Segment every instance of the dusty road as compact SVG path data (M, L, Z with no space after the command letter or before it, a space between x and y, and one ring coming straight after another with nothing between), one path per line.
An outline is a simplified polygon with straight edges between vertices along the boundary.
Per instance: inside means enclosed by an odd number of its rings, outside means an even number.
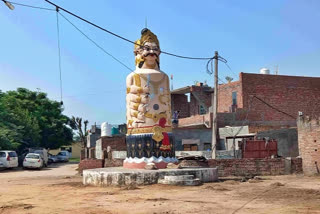
M43 170L10 170L0 171L0 214L16 214L23 213L38 214L55 213L59 214L64 213L89 214L99 213L103 214L120 213L166 213L170 214L177 213L280 213L320 213L320 176L306 177L299 175L265 177L261 180L252 180L248 182L242 182L231 180L215 183L206 184L196 187L176 187L161 185L156 185L134 188L114 188L88 187L82 185L82 177L76 174L77 164L57 164Z

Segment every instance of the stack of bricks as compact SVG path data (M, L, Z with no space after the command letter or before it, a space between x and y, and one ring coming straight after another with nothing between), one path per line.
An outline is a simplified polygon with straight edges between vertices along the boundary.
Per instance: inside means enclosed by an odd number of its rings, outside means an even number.
M82 173L83 170L87 169L102 168L103 166L103 160L101 159L83 159L85 160L81 160L79 164L78 169L79 173Z
M301 116L298 120L298 139L299 153L302 159L302 165L304 174L309 175L319 174L320 172L320 120L318 119L311 119L308 117Z
M266 158L264 159L214 159L208 160L209 167L218 167L218 172L219 176L223 177L232 176L245 176L268 175L281 175L285 174L285 160L282 158L278 158L270 159ZM296 163L296 169L292 169L293 173L300 171L299 167Z

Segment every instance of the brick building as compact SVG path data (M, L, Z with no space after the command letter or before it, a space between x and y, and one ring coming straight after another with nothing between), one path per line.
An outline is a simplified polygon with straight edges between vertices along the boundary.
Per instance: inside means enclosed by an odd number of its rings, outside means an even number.
M171 105L173 110L178 110L180 111L179 118L186 118L191 116L207 114L211 105L211 94L213 93L213 89L202 83L197 84L199 85L194 85L181 88L171 91Z
M220 123L224 125L239 125L246 121L246 125L249 125L250 132L255 132L264 130L284 128L285 127L296 127L296 120L299 111L309 115L320 116L320 78L316 77L287 76L281 75L257 74L241 73L238 81L219 86L218 104L218 108Z
M301 116L298 120L298 138L299 150L302 161L303 172L308 175L319 174L320 172L320 123L319 119L312 119L308 117Z
M233 126L249 126L249 133L255 133L268 130L273 130L293 127L297 127L296 119L299 111L312 116L320 117L320 77L314 77L290 76L263 74L240 73L238 81L228 83L219 85L218 106L218 127ZM210 115L211 97L214 90L209 87L205 87L201 86L190 86L172 91L172 107L173 111L180 110L179 125L173 132L178 136L177 141L177 150L183 150L184 145L181 145L184 138L190 139L200 139L200 145L198 149L204 149L203 143L211 143L212 112Z
M176 142L176 151L187 150L195 151L202 150L206 150L211 148L211 119L210 115L209 110L211 106L211 98L213 91L213 89L201 83L198 84L181 88L171 91L171 105L173 111L180 111L179 116L179 126L173 130Z

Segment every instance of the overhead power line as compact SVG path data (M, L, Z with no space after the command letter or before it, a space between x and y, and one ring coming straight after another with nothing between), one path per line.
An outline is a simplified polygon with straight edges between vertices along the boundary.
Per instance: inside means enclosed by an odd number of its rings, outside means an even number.
M8 2L14 5L17 5L31 8L38 9L47 10L51 11L55 11L55 9L48 8L35 6L24 4L13 2L5 0L1 0L4 2Z
M102 27L92 22L77 15L71 12L48 0L44 0L47 2L52 5L73 16L95 27L99 29L112 35L130 43L137 45L143 46L143 45L135 43L135 42L128 39ZM211 60L215 58L213 57L192 57L179 55L171 53L165 51L161 51L161 53L176 57L180 58L196 60ZM219 60L225 60L226 63L226 60L221 57Z
M269 107L277 111L290 117L294 119L297 119L295 117L281 110L280 110L277 108L271 105L265 101L258 97L254 95L253 97L257 99Z
M90 41L97 47L106 54L113 58L115 60L126 68L130 71L132 71L132 69L126 65L114 56L108 52L102 47L93 40L82 31L74 24L62 14L59 12L60 15L68 22L77 30L85 37Z

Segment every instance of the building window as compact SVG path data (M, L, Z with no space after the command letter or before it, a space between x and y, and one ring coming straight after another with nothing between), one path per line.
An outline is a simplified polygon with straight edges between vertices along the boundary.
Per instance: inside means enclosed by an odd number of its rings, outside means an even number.
M196 144L184 144L184 151L198 151L198 145Z
M201 115L206 114L206 110L204 106L202 105L200 105L199 108L199 114Z
M237 105L237 92L232 92L232 105Z

